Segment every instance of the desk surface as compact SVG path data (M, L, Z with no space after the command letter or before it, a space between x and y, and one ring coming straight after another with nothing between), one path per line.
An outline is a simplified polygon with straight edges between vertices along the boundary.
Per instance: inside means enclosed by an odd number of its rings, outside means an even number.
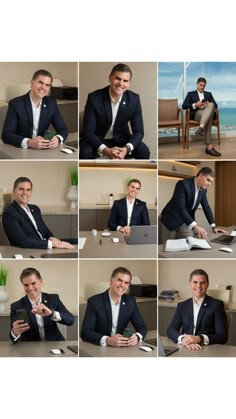
M78 251L78 247L76 244L74 249L36 249L22 248L11 246L0 246L0 253L2 258L14 258L14 255L18 254L23 256L23 258L31 258L29 259L37 258L41 258L42 254L55 255L57 259L59 254L70 254Z
M164 252L164 244L158 245L158 253L160 258L192 258L190 259L197 258L201 259L206 258L215 258L219 259L224 258L236 258L236 242L230 246L226 246L222 244L212 243L210 240L218 237L224 233L217 233L217 234L208 231L208 240L213 249L205 250L197 249L193 249L189 251L169 252ZM232 253L223 252L218 250L223 247L229 247L233 250ZM231 226L223 228L230 234L231 232L236 226Z
M157 357L157 351L155 346L154 350L150 352L146 352L139 349L141 346L145 346L145 342L139 342L137 346L127 348L127 347L116 348L107 346L107 347L100 346L85 342L80 339L79 348L79 356L82 357L149 357ZM157 331L148 331L146 338L152 338L157 336Z
M162 337L161 339L164 346L172 347L179 347L179 350L170 355L169 357L236 357L236 346L224 345L217 344L213 345L204 346L203 349L199 350L189 350L189 349L182 346L183 345L178 345L174 343L169 339L166 337Z
M19 148L8 144L4 144L0 139L0 159L31 159L46 160L50 159L50 160L54 159L59 160L78 160L78 149L72 147L74 151L73 153L69 154L59 151L63 148L66 148L66 145L70 146L70 141L73 141L78 138L78 133L71 133L68 137L65 144L60 145L58 148L52 149L44 149L40 150Z
M128 245L125 240L123 233L116 231L117 232L112 231L110 237L105 237L101 236L102 232L98 232L96 237L93 237L90 231L81 231L78 235L82 238L87 238L83 249L79 250L79 254L80 258L120 258L142 258L140 259L150 258L152 259L157 257L157 244L133 245ZM117 236L119 239L119 243L113 243L112 238Z
M78 357L78 355L66 347L69 345L78 345L77 341L48 341L46 342L18 342L16 345L11 342L0 342L0 357L52 357L57 358L74 357ZM50 353L50 349L61 349L66 353L59 355L54 355Z

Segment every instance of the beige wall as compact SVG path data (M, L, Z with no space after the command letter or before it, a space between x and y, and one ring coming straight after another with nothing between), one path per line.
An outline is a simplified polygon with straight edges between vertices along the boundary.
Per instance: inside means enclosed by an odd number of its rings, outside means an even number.
M8 308L12 302L16 301L24 296L24 291L19 278L22 271L28 267L33 267L39 271L43 279L43 284L42 291L50 293L58 293L62 301L68 309L77 312L78 302L78 286L77 282L78 270L78 262L74 260L56 260L58 261L48 260L47 262L38 260L39 261L1 261L2 264L8 267L9 271L7 283L7 290L9 294L9 300L6 304L6 308Z
M63 85L78 86L78 63L74 62L8 62L0 62L0 101L6 99L6 86L13 85L23 84L30 85L30 82L35 71L42 68L47 70L52 73L53 79L60 79ZM25 93L28 91L26 89Z
M217 285L225 285L223 286L232 285L233 287L233 302L236 302L236 278L235 274L236 270L236 260L171 260L165 261L159 261L159 274L158 279L159 287L159 291L170 289L175 289L179 290L181 299L187 299L192 295L189 286L188 287L189 276L192 271L196 269L203 269L208 273L209 277L210 288L216 288Z
M33 191L31 203L41 206L44 205L56 205L63 206L70 205L66 198L67 191L70 185L70 167L75 163L64 161L8 161L2 160L0 163L0 189L7 189L8 191L12 191L14 181L21 176L29 177L33 184Z
M167 171L173 173L186 174L191 176L195 176L199 170L203 167L210 167L215 171L215 163L212 161L204 161L199 164L195 166L192 166L174 161L159 161L158 165L159 171ZM159 194L158 199L158 213L160 214L167 203L171 198L173 194L176 183L181 180L181 176L178 178L173 178L165 176L159 176L158 181L158 190ZM208 188L207 195L209 204L214 214L215 210L215 184ZM198 220L204 228L208 228L208 223L204 215L202 210L196 211L196 220ZM177 169L173 171L173 165Z
M157 282L157 262L152 260L110 260L91 260L87 261L83 260L80 260L79 267L79 285L80 299L84 299L85 285L86 283L99 282L107 282L107 289L109 286L109 279L113 270L118 267L121 266L125 267L130 270L133 276L138 276L143 283L156 284Z
M157 87L157 64L153 62L148 62L144 63L140 62L126 62L126 64L130 66L133 74L130 89L140 95L144 124L144 137L143 141L149 146L151 154L150 158L157 159L157 153L156 149L157 145L157 101L156 97ZM88 93L104 87L109 84L108 78L113 66L117 64L116 62L83 62L79 64L79 82L80 110L83 110L86 102Z
M156 169L119 168L82 168L81 166L79 175L80 177L80 204L85 204L108 203L108 194L113 193L114 199L120 199L121 195L126 193L126 178L129 177L140 179L142 186L138 198L150 204L154 204L157 196L157 174Z

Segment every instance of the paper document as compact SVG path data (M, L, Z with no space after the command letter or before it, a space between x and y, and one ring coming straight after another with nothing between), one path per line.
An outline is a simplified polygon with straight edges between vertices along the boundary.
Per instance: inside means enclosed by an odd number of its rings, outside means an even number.
M86 240L86 238L81 238L80 236L79 241L79 250L82 250L85 244Z
M204 239L201 239L195 238L191 236L183 239L178 239L174 240L170 239L166 241L165 246L165 251L173 251L171 252L180 251L187 251L192 249L193 248L206 249L210 249L212 248L208 242Z

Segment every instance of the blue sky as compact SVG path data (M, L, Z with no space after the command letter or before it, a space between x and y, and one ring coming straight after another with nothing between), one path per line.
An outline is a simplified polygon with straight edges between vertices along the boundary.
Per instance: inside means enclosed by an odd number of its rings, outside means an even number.
M236 107L236 62L189 62L187 70L187 82L186 91L195 90L197 77L206 77L207 83L206 90L211 91L218 105L222 107ZM158 74L159 98L172 98L177 97L182 104L183 92L183 87L181 81L181 77L183 74L183 62L160 62L158 65Z

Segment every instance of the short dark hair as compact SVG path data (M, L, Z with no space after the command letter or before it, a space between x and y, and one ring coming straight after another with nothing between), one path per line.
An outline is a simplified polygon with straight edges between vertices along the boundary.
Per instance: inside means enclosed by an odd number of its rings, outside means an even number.
M197 83L204 82L206 85L207 83L207 82L205 78L201 77L199 77L197 81Z
M191 281L193 276L196 275L200 275L205 276L206 279L208 284L209 284L209 278L207 272L202 269L195 269L195 270L191 272L189 280L189 282Z
M111 76L116 72L125 72L130 73L130 81L132 77L132 72L129 66L125 64L121 63L118 64L116 64L112 69L110 75Z
M51 79L51 83L53 82L53 78L51 73L48 71L44 69L40 69L36 71L33 75L32 80L34 80L38 78L40 76L50 77Z
M114 269L111 275L112 279L113 278L119 273L126 274L130 276L130 280L132 280L132 275L131 273L127 268L123 267L119 267L115 269Z
M33 186L32 182L29 178L25 177L20 177L16 179L13 186L13 189L16 189L19 183L28 182L31 184L31 189Z
M21 283L23 279L33 274L38 278L36 279L41 279L41 276L38 270L34 268L31 267L25 268L22 272L20 276Z
M132 179L129 181L128 182L127 186L130 186L131 183L138 183L140 186L141 189L141 182L137 179Z
M204 167L200 169L196 176L200 176L198 175L203 174L205 176L209 175L213 177L215 177L216 176L214 171L209 167Z

